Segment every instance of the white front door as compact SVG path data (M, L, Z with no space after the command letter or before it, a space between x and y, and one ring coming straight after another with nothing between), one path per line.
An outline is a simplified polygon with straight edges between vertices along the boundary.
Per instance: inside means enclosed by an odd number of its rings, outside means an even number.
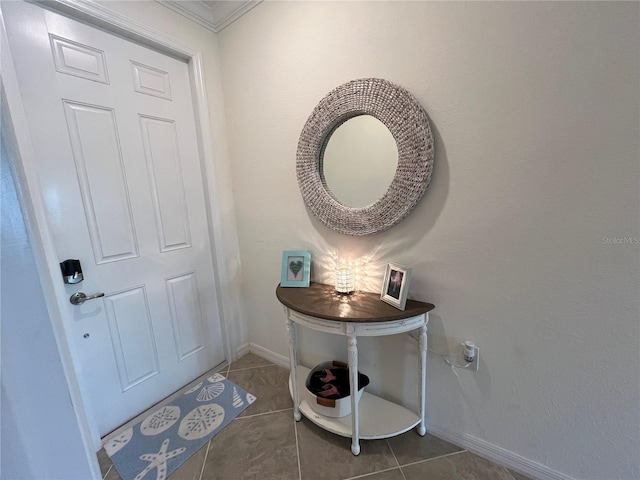
M85 281L66 287L66 298L60 299L78 371L102 436L224 360L223 344L214 283L214 271L188 67L184 62L103 31L30 4L3 2L2 10L22 94L39 174L39 178L59 259L80 259ZM79 290L88 295L104 292L104 296L73 306L68 298Z

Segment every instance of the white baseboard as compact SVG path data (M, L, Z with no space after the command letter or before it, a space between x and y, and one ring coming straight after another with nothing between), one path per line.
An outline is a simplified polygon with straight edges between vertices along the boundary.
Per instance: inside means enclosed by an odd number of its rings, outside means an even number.
M237 348L236 351L236 357L231 360L234 361L245 355L250 352L250 345L249 343L245 343Z
M290 365L289 358L278 354L267 349L259 345L253 343L249 343L242 346L238 350L238 356L240 356L241 348L244 353L241 354L243 355L250 352L277 365L290 370Z
M576 480L574 478L533 461L483 440L472 436L468 434L461 434L431 423L427 421L427 432L433 435L463 448L484 458L488 459L536 480Z

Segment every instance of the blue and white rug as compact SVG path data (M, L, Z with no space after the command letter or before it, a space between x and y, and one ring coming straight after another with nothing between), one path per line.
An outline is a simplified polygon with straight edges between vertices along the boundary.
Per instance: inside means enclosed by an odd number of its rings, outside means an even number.
M168 404L156 410L138 423L106 441L103 446L123 480L163 480L257 399L253 396L220 374L214 374L191 388Z

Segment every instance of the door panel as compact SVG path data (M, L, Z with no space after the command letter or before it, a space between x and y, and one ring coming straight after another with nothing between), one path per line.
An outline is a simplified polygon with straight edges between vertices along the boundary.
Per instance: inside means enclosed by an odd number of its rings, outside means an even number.
M195 271L166 280L167 289L174 332L179 359L181 361L203 349L202 338L203 329L198 285Z
M67 297L59 300L77 366L101 434L107 433L225 359L216 299L212 253L188 68L184 62L33 5L20 2L3 2L3 13L19 79L48 216L59 259L80 258L86 280L79 284L65 286ZM105 293L105 297L74 306L67 299L77 291Z
M104 53L100 50L49 34L56 70L61 73L64 73L99 82L109 84L106 64Z
M97 264L139 257L129 197L129 193L123 167L121 143L118 136L114 109L77 103L67 100L63 100L76 169L84 204L84 208L95 259Z
M160 249L163 252L179 248L186 248L191 246L191 238L188 212L186 206L185 192L175 122L167 120L140 115L140 126L149 176Z
M134 90L137 92L170 100L172 99L170 86L169 73L156 68L134 62L131 63L134 85Z
M158 357L146 292L144 287L135 287L128 290L110 295L105 298L105 307L121 385L123 392L160 372Z

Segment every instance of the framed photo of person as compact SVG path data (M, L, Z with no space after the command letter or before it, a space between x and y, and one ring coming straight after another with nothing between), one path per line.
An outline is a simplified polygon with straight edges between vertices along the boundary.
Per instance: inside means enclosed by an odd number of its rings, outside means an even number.
M411 273L411 268L405 267L397 264L389 263L386 268L381 295L381 300L401 310L405 309L406 302L408 293Z
M310 252L306 251L284 251L282 261L282 269L280 286L284 287L309 287L310 281Z

